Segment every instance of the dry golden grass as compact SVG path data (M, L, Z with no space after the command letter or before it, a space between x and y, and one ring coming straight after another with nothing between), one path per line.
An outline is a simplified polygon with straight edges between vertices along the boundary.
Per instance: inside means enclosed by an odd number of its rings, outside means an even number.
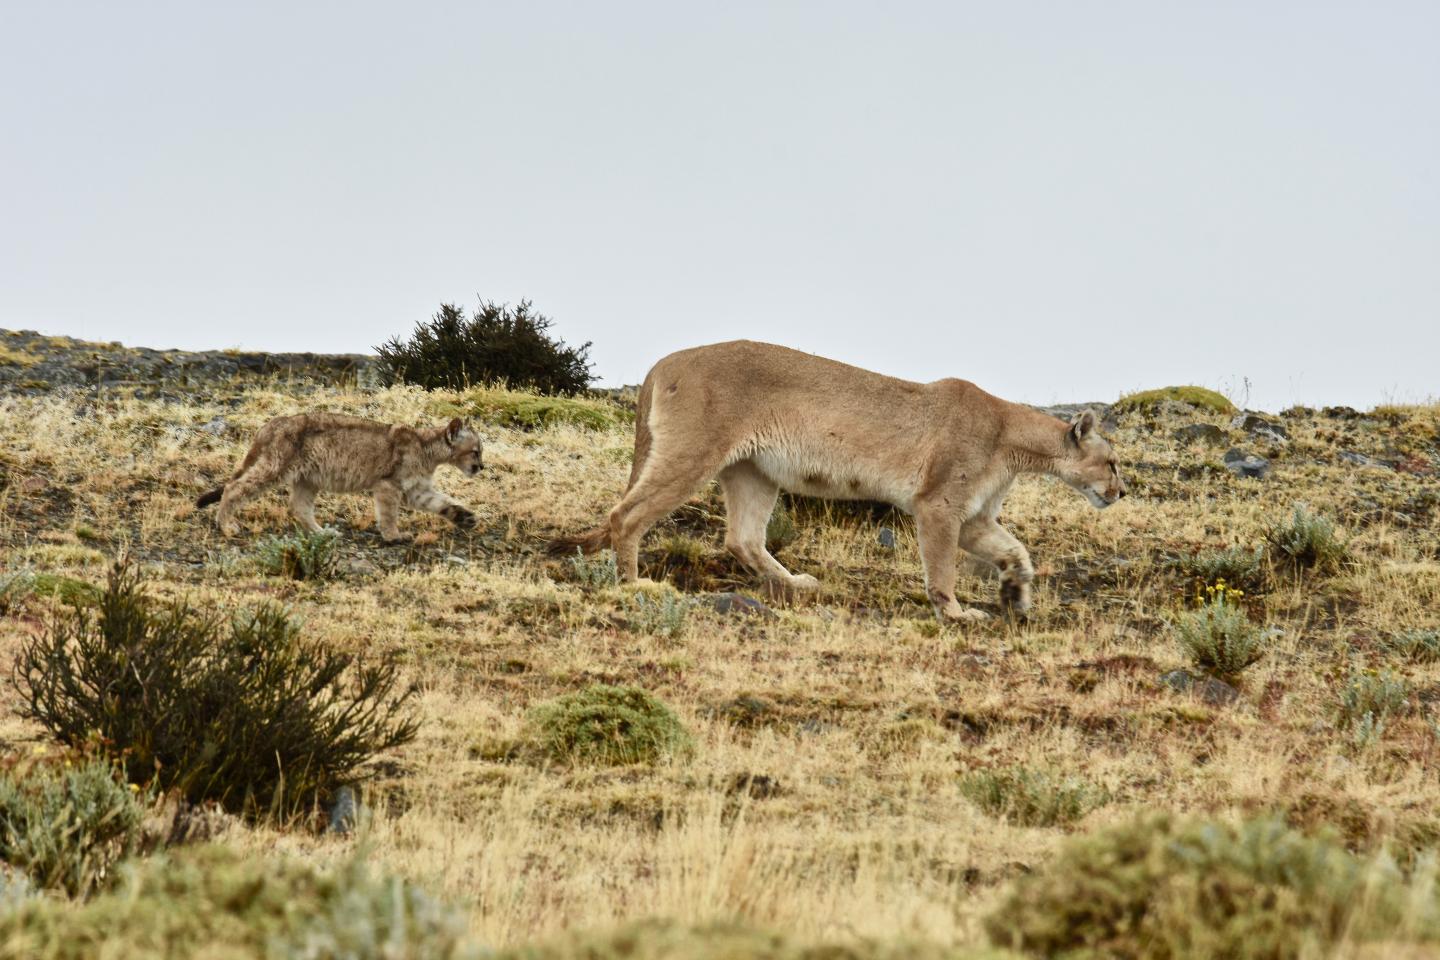
M1042 479L1018 483L1002 518L1031 549L1040 573L1030 622L939 630L924 600L912 526L898 519L895 550L881 547L873 524L838 511L797 511L798 537L780 556L791 568L821 577L820 596L765 620L722 615L698 604L678 639L633 630L633 590L581 588L565 562L546 561L536 549L545 535L592 526L623 489L630 450L629 428L563 425L533 432L486 426L486 472L476 479L442 472L438 484L477 510L481 525L466 535L433 516L405 515L417 546L383 547L364 497L321 497L319 518L343 531L342 577L322 585L274 580L256 572L253 542L288 528L283 496L274 492L243 510L244 537L227 541L192 500L227 476L257 427L274 415L324 407L397 422L425 422L438 397L415 390L301 392L278 387L173 403L86 394L0 398L0 536L5 568L28 567L99 583L108 558L127 550L145 562L155 592L232 605L280 598L336 648L399 653L420 688L421 736L381 765L367 791L374 858L467 909L476 938L498 947L649 916L691 923L737 919L785 931L804 941L897 938L952 944L983 944L980 921L1011 877L1044 863L1064 837L1155 809L1228 815L1274 810L1306 829L1330 825L1355 849L1408 848L1440 836L1434 768L1440 735L1428 704L1440 699L1440 665L1397 662L1378 641L1396 630L1440 627L1440 561L1434 476L1337 463L1339 449L1403 458L1422 471L1436 453L1437 407L1396 408L1371 421L1298 416L1266 482L1232 479L1212 451L1177 444L1166 425L1123 422L1114 437L1134 493L1119 507L1098 513L1067 489ZM1262 543L1264 530L1302 501L1339 522L1354 561L1332 576L1277 573L1245 599L1255 620L1280 631L1267 655L1244 673L1238 703L1214 707L1160 685L1160 673L1187 665L1166 624L1196 590L1166 559L1197 550ZM549 769L509 752L529 706L592 682L639 685L671 705L696 738L694 755L652 768ZM1111 798L1069 827L1021 827L982 812L960 792L962 773L1014 765L1081 777ZM707 489L646 540L645 566L696 592L754 587L723 551L719 498ZM1366 745L1338 724L1339 695L1352 670L1389 666L1412 682L1412 708ZM242 848L339 858L354 841L305 831L233 826L224 840ZM52 599L34 598L0 624L0 661L42 623ZM995 582L973 571L960 584L964 602L995 609ZM5 711L0 747L21 750L40 734ZM678 569L667 561L663 540L679 533L700 543ZM220 437L198 429L218 416L230 425Z

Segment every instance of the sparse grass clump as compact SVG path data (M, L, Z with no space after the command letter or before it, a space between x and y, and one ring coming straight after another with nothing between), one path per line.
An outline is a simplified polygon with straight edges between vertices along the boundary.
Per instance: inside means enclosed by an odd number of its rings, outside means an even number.
M1312 569L1322 572L1338 568L1347 556L1347 550L1332 521L1325 516L1313 513L1304 504L1297 504L1289 521L1275 524L1265 534L1272 558L1279 563L1298 569Z
M1264 571L1264 547L1249 548L1236 545L1220 550L1211 550L1178 556L1169 562L1185 574L1211 585L1221 581L1252 588L1259 586L1263 579Z
M654 594L638 594L633 598L630 614L631 627L641 633L673 640L682 636L685 631L692 602L674 590L667 589Z
M5 616L17 610L24 601L35 592L36 577L32 570L18 569L0 574L0 616Z
M1433 663L1440 659L1440 629L1408 629L1381 639L1381 644L1389 652L1405 660L1416 663Z
M609 400L584 397L558 397L496 387L474 387L465 391L455 400L439 400L429 405L429 411L438 416L461 416L504 428L534 431L562 425L570 425L592 430L607 430L631 419L631 415Z
M1165 401L1177 402L1218 414L1230 414L1235 412L1235 406L1220 393L1199 386L1188 385L1166 387L1133 393L1123 396L1115 403L1114 408L1118 413L1139 412L1153 412Z
M614 586L618 583L618 572L615 554L609 549L587 557L578 546L575 555L569 559L572 575L575 581L583 587L592 590L603 589Z
M592 684L584 689L533 708L526 719L526 738L544 758L556 763L601 765L654 764L668 758L688 753L692 747L692 739L680 721L668 707L648 692L638 688Z
M1221 581L1206 588L1201 604L1197 609L1183 613L1170 626L1183 651L1195 666L1202 671L1221 678L1235 677L1264 654L1268 633L1250 620L1248 614L1240 603L1243 593Z
M359 855L336 867L325 871L293 860L265 860L213 846L199 846L120 866L118 887L73 907L51 899L34 899L0 913L0 960L42 957L52 960L85 960L96 957L123 957L127 960L165 960L182 957L222 957L237 960L275 960L279 958L313 958L319 960L446 960L479 955L465 945L463 917L407 882L374 873Z
M338 560L339 535L331 530L323 529L315 532L299 531L288 535L267 537L256 546L256 557L261 570L267 574L295 580L320 581L328 579L334 574Z
M111 763L96 759L82 760L79 764L51 762L31 763L12 761L0 776L0 859L24 872L35 886L82 897L102 884L116 862L133 851L138 838L143 811L130 787L117 779L117 770Z
M773 555L795 541L799 534L794 517L784 502L778 501L767 523L766 532L766 547Z
M1040 872L1018 880L985 925L993 941L1038 956L1098 956L1152 960L1191 958L1278 960L1331 954L1338 943L1386 935L1403 911L1414 910L1433 928L1434 902L1406 903L1408 890L1389 861L1363 862L1326 837L1308 837L1269 817L1236 824L1211 821L1182 821L1165 814L1073 839Z
M1351 675L1341 692L1339 721L1342 727L1361 725L1376 729L1377 737L1387 718L1405 711L1411 691L1409 682L1389 670L1380 672L1364 672Z
M357 778L359 768L376 753L413 739L417 725L404 714L409 691L397 692L397 668L391 659L372 666L299 635L299 628L281 608L265 607L229 617L176 602L157 604L145 596L133 568L117 565L98 603L60 613L46 631L23 644L14 667L21 712L69 746L80 747L96 736L121 754L128 780L177 790L192 802L215 800L234 812L283 816L303 809Z
M1046 770L1012 767L975 770L963 775L960 781L960 792L987 814L1007 819L1020 826L1033 827L1065 826L1078 821L1092 810L1109 802L1109 792L1083 779Z

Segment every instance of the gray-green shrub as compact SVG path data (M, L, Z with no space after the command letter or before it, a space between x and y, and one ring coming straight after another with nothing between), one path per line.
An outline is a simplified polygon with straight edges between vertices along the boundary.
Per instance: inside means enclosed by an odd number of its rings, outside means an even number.
M681 722L669 708L651 694L639 688L595 684L537 706L528 713L523 737L542 757L557 763L607 765L650 764L691 751L693 741Z
M1267 530L1266 539L1272 558L1278 563L1297 569L1335 570L1347 557L1347 547L1329 518L1310 511L1304 504L1296 504L1289 520L1276 523Z
M1220 677L1234 677L1263 656L1270 634L1251 621L1248 614L1238 601L1243 594L1230 588L1223 582L1207 587L1205 599L1197 609L1184 612L1172 622L1171 629L1182 650L1196 667L1205 672Z
M338 561L339 535L334 531L324 529L317 531L298 531L292 534L267 537L256 546L257 560L262 571L268 575L297 580L318 581L328 579L334 574Z
M976 769L961 776L959 786L962 794L987 814L1006 819L1021 826L1064 826L1079 820L1092 810L1109 802L1109 792L1085 779L1048 770L1019 767Z

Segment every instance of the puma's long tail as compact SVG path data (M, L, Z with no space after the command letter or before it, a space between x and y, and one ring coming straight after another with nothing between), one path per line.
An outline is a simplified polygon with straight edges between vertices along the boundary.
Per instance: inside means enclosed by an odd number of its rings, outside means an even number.
M223 485L201 495L196 501L196 508L204 508L219 502L222 498L225 489Z

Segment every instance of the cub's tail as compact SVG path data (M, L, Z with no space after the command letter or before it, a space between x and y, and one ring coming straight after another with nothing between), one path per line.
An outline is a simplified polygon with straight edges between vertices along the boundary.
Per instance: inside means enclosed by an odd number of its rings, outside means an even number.
M196 501L196 508L204 508L219 502L223 496L224 488L223 485L201 495Z
M552 540L546 546L546 553L553 557L572 555L577 549L588 555L611 545L611 532L608 524L579 535L559 537Z

